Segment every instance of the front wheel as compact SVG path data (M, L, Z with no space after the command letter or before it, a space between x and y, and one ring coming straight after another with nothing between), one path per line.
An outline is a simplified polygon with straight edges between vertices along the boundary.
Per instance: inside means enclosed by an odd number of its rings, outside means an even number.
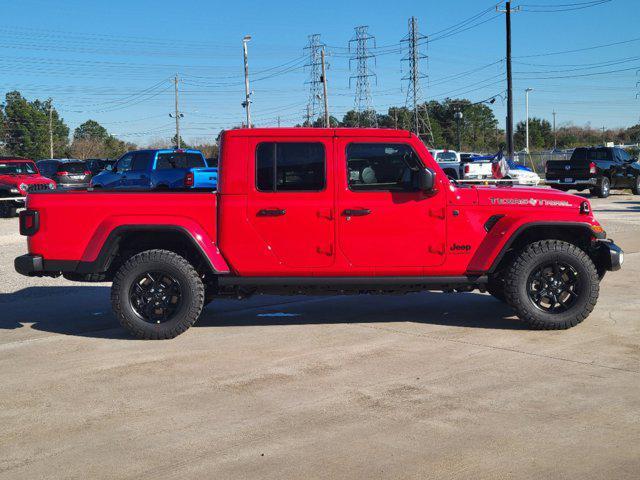
M591 312L595 306L599 293L599 280L596 268L589 256L580 248L572 244L557 240L543 240L529 245L516 257L508 268L505 277L505 295L508 303L515 308L518 316L537 329L566 329L574 326L583 321Z
M0 201L0 218L11 218L15 217L17 212L17 208L10 205L9 202L4 201Z
M203 308L205 297L204 285L198 273L187 260L173 252L165 250L148 250L133 256L119 269L114 278L111 294L112 307L122 326L135 336L144 339L166 339L173 338L185 331L195 323Z

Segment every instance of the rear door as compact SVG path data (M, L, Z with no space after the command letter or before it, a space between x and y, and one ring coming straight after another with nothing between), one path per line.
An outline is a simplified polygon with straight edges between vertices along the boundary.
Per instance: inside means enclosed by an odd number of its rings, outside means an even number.
M280 263L283 272L294 272L298 269L330 266L334 260L334 223L333 219L334 195L332 168L332 137L301 137L293 139L282 139L249 137L249 151L253 153L252 170L250 176L247 212L248 220L260 237Z
M434 194L428 195L417 188L417 171L426 166L408 139L397 138L362 141L338 137L336 147L339 178L336 209L339 248L355 267L372 267L379 271L402 267L425 267L441 265L445 259L445 192L440 189Z

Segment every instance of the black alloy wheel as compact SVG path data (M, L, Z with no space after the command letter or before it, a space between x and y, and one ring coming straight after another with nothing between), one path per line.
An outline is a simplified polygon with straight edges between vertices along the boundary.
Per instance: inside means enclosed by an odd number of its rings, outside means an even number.
M527 290L530 301L534 304L534 306L544 312L553 314L565 312L574 306L581 293L581 284L578 272L570 264L557 260L552 262L543 264L534 270L530 275L527 284Z
M181 285L177 279L167 273L159 271L144 272L132 283L129 294L132 307L135 313L146 322L154 324L160 324L172 320L181 307L183 294Z

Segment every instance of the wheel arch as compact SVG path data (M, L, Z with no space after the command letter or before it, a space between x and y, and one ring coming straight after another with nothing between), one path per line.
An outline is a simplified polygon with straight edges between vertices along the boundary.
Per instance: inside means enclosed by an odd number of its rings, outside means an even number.
M526 245L542 240L561 240L576 245L587 253L592 259L598 268L600 262L599 257L595 251L592 252L591 243L595 236L589 225L577 222L536 222L523 225L516 229L503 246L492 262L490 267L488 273L494 273L503 269L517 252L521 251Z
M116 227L111 231L102 245L95 260L80 262L78 269L78 273L107 273L107 277L111 277L119 267L130 257L142 251L154 249L162 249L171 251L182 256L192 263L201 273L214 275L230 273L225 260L215 246L208 252L187 228L177 225L121 225Z

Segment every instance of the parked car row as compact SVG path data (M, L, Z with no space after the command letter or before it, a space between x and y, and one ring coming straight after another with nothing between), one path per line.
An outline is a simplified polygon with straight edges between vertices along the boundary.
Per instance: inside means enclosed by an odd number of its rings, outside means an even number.
M217 159L207 160L200 151L187 149L156 149L127 152L119 160L97 159L80 160L74 159L45 159L35 162L33 160L15 157L0 157L0 217L11 217L16 215L17 209L24 206L24 198L29 191L48 189L85 190L89 188L100 189L117 189L162 190L183 188L196 189L216 189L218 180Z
M495 156L491 155L483 155L479 153L471 152L463 152L459 153L452 150L430 150L432 157L436 160L447 176L455 180L478 181L494 179L492 169L492 165ZM527 167L521 165L516 162L510 162L508 172L504 179L514 184L529 185L538 185L541 180L538 174Z

